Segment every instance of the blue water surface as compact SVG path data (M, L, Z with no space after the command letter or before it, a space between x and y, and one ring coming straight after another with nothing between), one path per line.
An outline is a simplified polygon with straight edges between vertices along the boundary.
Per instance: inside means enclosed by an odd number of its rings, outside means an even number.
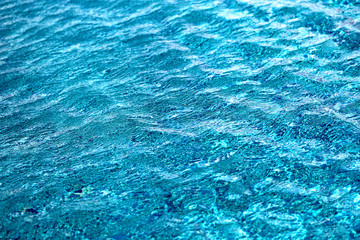
M305 239L360 239L360 1L352 0L46 0L1 0L0 5L0 239Z

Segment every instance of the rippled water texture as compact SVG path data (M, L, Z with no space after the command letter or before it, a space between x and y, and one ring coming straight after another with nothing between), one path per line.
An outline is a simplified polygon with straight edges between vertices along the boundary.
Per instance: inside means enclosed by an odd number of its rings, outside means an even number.
M307 239L360 239L360 2L347 0L216 0L155 0L151 1L109 0L99 1L77 0L1 0L0 8L0 238L13 239Z

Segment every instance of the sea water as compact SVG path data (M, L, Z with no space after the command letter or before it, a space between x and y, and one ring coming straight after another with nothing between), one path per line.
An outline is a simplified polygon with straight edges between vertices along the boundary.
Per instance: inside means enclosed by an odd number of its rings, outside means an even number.
M0 5L0 238L5 239L328 239L360 239L360 2L356 0L105 0L1 0Z

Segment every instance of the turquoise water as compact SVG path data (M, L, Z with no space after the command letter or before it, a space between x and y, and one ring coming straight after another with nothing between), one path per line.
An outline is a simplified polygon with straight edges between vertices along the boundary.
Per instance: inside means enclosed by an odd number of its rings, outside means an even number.
M347 0L261 0L205 0L102 1L80 0L1 0L0 8L0 239L278 239L360 239L360 2Z

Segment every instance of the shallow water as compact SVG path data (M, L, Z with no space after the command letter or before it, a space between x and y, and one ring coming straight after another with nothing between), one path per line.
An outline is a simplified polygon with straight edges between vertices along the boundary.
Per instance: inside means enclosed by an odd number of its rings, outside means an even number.
M360 237L360 158L360 5L359 1L291 0L220 0L216 1L176 0L131 1L49 0L2 0L0 7L0 238L15 239L305 239L355 239Z

